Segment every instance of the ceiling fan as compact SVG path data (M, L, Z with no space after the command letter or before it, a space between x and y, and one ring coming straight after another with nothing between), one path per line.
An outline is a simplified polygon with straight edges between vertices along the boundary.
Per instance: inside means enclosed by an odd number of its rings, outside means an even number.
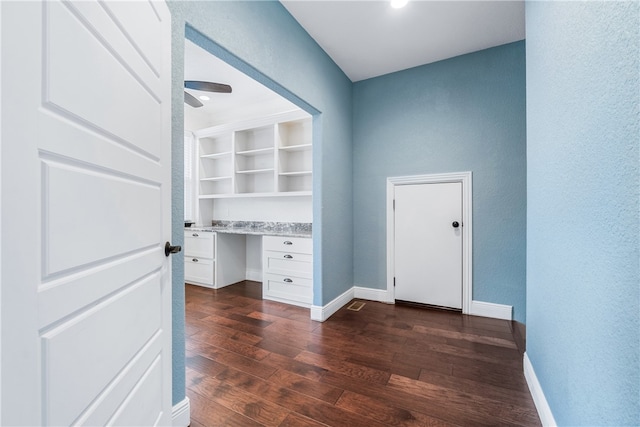
M232 88L230 85L203 81L185 81L184 86L186 89L190 89L211 92L222 93L232 93ZM184 92L184 102L191 106L195 108L202 107L203 103L198 100L197 98L185 91Z

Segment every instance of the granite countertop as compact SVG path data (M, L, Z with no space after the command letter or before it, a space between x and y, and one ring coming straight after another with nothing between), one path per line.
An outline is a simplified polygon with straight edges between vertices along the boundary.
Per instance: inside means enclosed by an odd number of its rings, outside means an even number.
M268 222L244 221L223 221L213 220L211 226L193 226L185 228L186 231L213 232L252 235L268 235L275 236L298 237L310 238L312 233L312 223L306 223Z

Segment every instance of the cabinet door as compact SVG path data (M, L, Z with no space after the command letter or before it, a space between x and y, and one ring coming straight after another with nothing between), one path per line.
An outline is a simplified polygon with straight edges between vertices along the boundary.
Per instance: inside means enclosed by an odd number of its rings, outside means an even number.
M292 303L308 307L312 302L312 280L308 278L298 277L291 275L265 274L263 287L264 297L267 299L273 299L285 302Z
M198 284L213 287L214 285L214 262L210 259L185 256L185 282Z
M185 251L185 257L197 257L214 259L215 257L214 233L210 232L190 231L185 231L185 237L184 241Z
M295 275L299 277L312 277L312 256L308 254L291 253L271 251L264 251L264 263L263 267L265 272L286 275Z
M294 238L290 237L268 236L263 236L263 247L265 251L282 251L299 253L312 254L312 239L308 238L302 238L298 237Z

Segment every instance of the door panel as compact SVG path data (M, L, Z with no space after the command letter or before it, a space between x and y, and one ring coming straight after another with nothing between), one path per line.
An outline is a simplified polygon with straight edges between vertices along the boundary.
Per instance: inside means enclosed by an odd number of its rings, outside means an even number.
M159 158L159 146L156 142L161 137L162 129L161 122L160 81L143 61L134 64L133 58L141 56L134 50L139 46L131 47L119 29L98 3L75 3L45 2L45 22L46 51L47 59L44 65L46 103L50 103L49 107L60 109L78 120L109 134L119 142L139 150L155 159ZM79 6L82 11L95 13L83 15L78 10ZM104 31L106 26L111 32ZM140 114L141 110L149 114Z
M459 309L462 307L462 244L461 227L456 228L452 226L453 220L462 223L462 183L442 183L401 185L395 186L395 299Z
M166 53L162 50L163 45L158 43L155 35L163 31L162 26L167 19L162 17L160 9L163 4L156 2L143 1L133 2L128 2L116 1L103 4L104 9L111 15L125 36L130 40L143 61L147 64L150 70L157 76L161 74Z
M170 158L171 40L170 15L164 2L45 2L1 2L2 83L1 185L2 219L1 277L2 425L63 425L78 424L167 425L171 423L171 261L164 254L164 243L170 238Z
M43 373L45 392L48 396L48 425L70 425L100 394L113 380L121 369L129 364L137 353L158 333L161 320L161 297L159 283L159 271L127 287L120 292L54 328L42 334L43 358L44 362Z
M154 245L157 241L161 218L157 213L162 209L161 188L157 184L151 185L135 177L124 177L112 171L99 170L94 166L85 165L41 159L43 179L43 220L45 224L43 239L43 257L45 264L45 277L62 273L66 270L76 270L90 264L121 255L126 252L139 251ZM122 206L136 206L135 216L122 215ZM86 244L88 236L96 244ZM141 222L136 218L147 218ZM64 251L58 250L64 246Z
M163 407L160 405L163 390L161 386L163 381L163 376L161 360L158 356L137 383L135 387L113 417L107 424L115 426L143 426L148 424L150 420L155 420L154 425L160 424Z
M115 418L120 419L131 411L124 409L131 406L127 402L131 402L133 394L145 399L145 395L141 395L136 391L144 388L141 383L148 377L150 372L156 372L160 368L159 374L164 376L161 353L163 345L161 335L157 334L148 342L143 351L139 352L137 357L118 375L117 379L108 386L110 392L101 396L77 421L78 425L94 426L101 425L110 425ZM164 377L157 378L157 374L150 377L158 379L155 383L155 390L147 395L146 401L135 399L139 411L129 423L130 426L160 425L167 425L165 421L153 422L154 418L166 416L166 411L160 405L164 398L157 395L167 392L163 386ZM136 421L142 416L146 417L146 422ZM148 410L154 410L154 415L147 414Z

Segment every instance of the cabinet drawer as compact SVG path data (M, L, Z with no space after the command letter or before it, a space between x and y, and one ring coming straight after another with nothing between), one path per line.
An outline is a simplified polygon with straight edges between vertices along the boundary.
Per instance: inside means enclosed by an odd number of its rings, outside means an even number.
M312 255L306 254L271 251L265 251L263 259L263 268L265 273L272 273L286 275L293 275L311 278L313 273L312 262Z
M185 258L190 256L195 257L209 258L213 259L215 257L214 248L214 237L215 233L209 232L185 231L184 243L185 249Z
M205 258L200 258L191 256L189 257L185 256L185 282L201 284L212 286L214 285L214 264L213 260Z
M268 274L264 275L263 291L266 297L273 297L279 299L294 301L307 304L312 304L312 279L291 276Z
M270 251L281 251L301 253L312 254L312 239L308 238L271 236L263 236L263 250Z

